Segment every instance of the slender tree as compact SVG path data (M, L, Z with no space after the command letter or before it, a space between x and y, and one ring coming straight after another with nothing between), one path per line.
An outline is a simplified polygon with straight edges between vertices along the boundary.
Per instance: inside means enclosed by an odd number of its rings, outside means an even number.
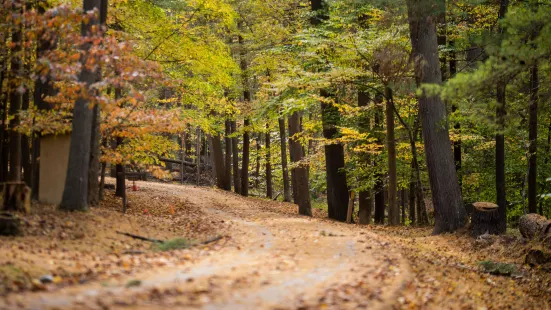
M270 199L272 199L273 195L272 174L271 159L271 136L270 127L268 123L266 125L265 145L266 149L265 160L266 185L266 197Z
M232 138L232 158L233 174L234 192L238 194L240 194L241 190L240 176L239 169L239 156L238 143L239 143L237 135L234 134L237 130L237 125L235 120L231 120L231 131L234 136Z
M528 209L529 213L536 213L537 211L537 151L538 125L538 93L539 87L538 66L536 63L530 70L530 96L529 129L529 159L528 182Z
M12 31L12 44L14 47L11 54L11 68L9 100L10 100L9 113L13 118L9 123L9 181L21 181L21 161L22 157L21 152L21 133L16 129L20 122L20 115L19 115L22 104L23 96L20 90L23 65L22 52L22 28L24 23L22 21L17 25L15 25ZM15 0L13 4L14 11L13 13L23 18L22 6Z
M387 136L388 172L389 179L388 184L388 191L389 225L400 225L400 215L397 200L397 177L396 154L394 115L393 93L389 86L385 86L386 108L386 114Z
M250 126L250 122L247 117L244 121L243 145L242 157L241 174L241 189L240 194L244 196L248 196L249 188L249 174L250 152L250 142L249 131L248 127Z
M289 175L287 160L287 143L286 138L285 119L282 117L278 118L278 122L280 137L280 148L281 152L282 172L283 184L284 202L291 202L291 195Z
M359 211L358 215L360 224L371 224L372 215L373 211L373 198L372 191L368 190L360 190L358 196L358 201ZM360 117L358 126L361 133L365 133L370 131L370 120L366 112L363 112L361 117ZM370 100L370 96L368 92L364 91L358 91L358 107L363 108L367 107ZM367 153L364 157L364 161L366 166L370 165L371 158Z
M226 119L225 124L225 166L224 164L225 169L226 189L226 190L231 191L232 175L232 140L230 136L231 134L231 121Z

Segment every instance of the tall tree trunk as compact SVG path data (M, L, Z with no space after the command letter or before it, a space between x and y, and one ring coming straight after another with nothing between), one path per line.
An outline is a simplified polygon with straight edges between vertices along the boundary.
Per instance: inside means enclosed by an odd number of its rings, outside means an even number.
M397 177L396 154L395 130L394 119L393 94L391 89L387 86L385 87L386 105L386 114L387 136L388 171L389 178L388 191L389 225L400 225L400 214L397 202Z
M432 234L439 234L447 232L452 232L464 226L466 221L466 212L462 202L461 192L457 178L446 119L446 106L440 97L422 94L419 99L419 108L422 119L427 165L433 198L433 202L435 213L435 226ZM439 64L435 22L435 17L431 8L432 0L407 0L409 25L415 63L415 73L418 84L441 84L442 79ZM444 0L439 0L437 4L441 4Z
M7 68L7 64L2 64L2 67L0 71L0 95L1 111L0 109L1 116L0 139L0 182L4 182L7 180L8 154L8 149L6 141L6 130L7 110L8 102L7 104L8 96L7 87L4 89L3 84L5 73L4 73Z
M97 104L93 109L92 134L91 138L90 155L89 169L88 176L88 202L90 206L96 206L100 203L99 192L99 180L100 158L100 141L101 137L100 128L100 110Z
M505 81L498 81L497 85L496 94L497 103L496 112L497 133L495 137L496 145L495 152L496 150L496 192L499 216L499 229L500 233L504 233L506 230L507 216L506 181L505 170L505 142L504 135L506 111L506 87L507 85ZM498 19L504 18L508 7L508 0L501 0ZM499 30L500 34L502 31L500 28Z
M304 156L302 144L297 139L297 135L301 132L300 121L300 116L299 112L294 112L289 118L289 136L291 160L296 166L292 169L292 174L294 174L293 180L293 195L295 204L297 204L299 208L299 214L303 215L312 216L309 183L309 165L305 164L301 162Z
M222 147L221 137L217 134L211 135L209 137L211 141L210 143L212 147L213 161L213 169L215 170L216 180L217 187L221 189L227 190L231 190L231 183L227 185L226 174L225 161L223 152Z
M290 184L288 167L287 160L287 146L286 135L285 120L282 116L278 120L279 131L280 135L280 146L281 152L282 172L283 183L284 201L289 203L291 200Z
M21 85L20 79L22 79L22 65L23 61L20 55L22 50L22 29L23 21L18 25L16 25L12 31L12 44L16 46L12 49L11 64L11 68L9 100L10 100L9 113L13 118L9 123L9 175L8 177L9 181L21 181L21 135L16 129L20 122L20 115L19 115L22 104L22 94L17 90ZM22 12L22 8L15 8L15 2L14 5L14 13L21 16Z
M250 152L250 142L249 131L248 127L250 126L250 121L246 118L244 121L243 147L242 159L241 176L241 192L240 194L244 196L248 196L249 188L249 174Z
M259 188L260 174L260 160L261 154L260 156L261 150L261 134L258 134L256 144L256 154L255 179L255 187L258 191Z
M235 193L240 194L241 190L241 185L239 169L239 157L238 142L238 138L239 137L235 136L232 139L232 145L233 177L234 189ZM231 120L231 128L232 134L235 134L237 130L237 125L235 120Z
M22 158L23 178L24 182L30 187L32 186L32 179L33 177L31 159L31 145L30 141L29 136L25 135L21 135L21 152ZM22 105L21 110L25 111L29 109L30 101L29 90L26 90L22 97ZM28 65L25 65L25 72L30 72L30 69ZM27 59L27 63L31 60Z
M232 140L230 137L231 133L231 121L226 119L225 124L225 174L226 190L231 191L232 177Z
M372 216L373 198L371 190L360 190L358 196L359 216L359 224L367 225L371 223ZM361 133L365 133L370 131L370 121L365 110L360 117L358 126ZM369 92L364 91L358 91L358 107L362 108L366 108L370 100ZM371 163L371 159L368 153L363 156L363 163L368 167Z
M339 221L346 221L349 197L346 176L344 169L345 165L344 158L344 148L342 144L329 141L325 146L326 177L327 183L327 190L328 212L329 218L335 219ZM337 108L330 103L322 102L321 107L323 130L324 139L331 140L339 137L337 126L339 125L340 113ZM327 98L331 97L329 93L322 89L321 96Z
M461 139L459 136L454 142L453 140L454 159L456 170L459 174L458 181L459 179L460 188L462 188L461 168L462 162L462 150ZM450 45L452 50L450 53L449 68L450 74L450 78L453 78L457 73L457 58L455 50L455 42L450 40ZM460 134L461 124L458 120L454 125L454 129L458 135ZM452 105L452 113L458 113L458 105L454 102Z
M201 131L200 127L197 127L196 130L196 185L200 185L201 163L201 144L202 146L201 139Z
M385 197L383 177L385 177L381 173L377 173L375 177L376 177L375 191L375 205L374 220L376 224L384 224L385 220ZM376 131L382 132L383 128L382 119L382 113L381 109L377 106L374 117L374 126ZM375 96L375 104L378 106L382 101L382 96ZM379 145L383 145L383 138L379 133L377 136L377 141Z
M414 164L412 162L412 168L410 177L409 192L409 219L411 223L411 225L415 225L416 223L416 213L415 202L416 184L415 173L413 169Z
M116 190L115 195L118 197L122 197L122 198L126 197L126 168L124 164L120 163L116 165ZM116 139L116 143L117 147L118 147L122 146L123 142L123 138L121 137L117 137Z
M270 127L268 123L266 124L265 147L266 147L265 162L266 185L266 197L270 199L272 199L273 195L272 174L271 159L271 136Z
M530 102L529 125L529 139L530 143L529 148L529 159L528 182L528 209L529 213L536 213L537 211L537 151L538 115L538 92L539 88L538 67L536 63L530 70Z

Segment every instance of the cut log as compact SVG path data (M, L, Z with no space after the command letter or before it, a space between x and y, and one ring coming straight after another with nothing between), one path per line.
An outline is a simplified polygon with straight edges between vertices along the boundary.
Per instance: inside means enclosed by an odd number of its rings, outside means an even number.
M473 210L471 222L471 231L473 237L477 237L486 234L499 234L499 220L498 207L496 204L488 202L477 202L473 204Z
M522 236L528 239L536 239L541 240L546 238L551 237L551 221L543 216L533 213L522 216L519 221L519 229Z
M31 189L23 182L6 182L4 183L0 183L0 194L1 192L0 200L0 211L11 211L22 212L26 214L30 214L31 200Z
M20 222L19 218L12 214L7 212L0 212L0 235L5 236L16 236L21 234L20 223Z
M551 263L551 253L547 253L540 250L535 249L531 249L527 254L525 258L525 264L527 264L531 266L538 266L547 264Z

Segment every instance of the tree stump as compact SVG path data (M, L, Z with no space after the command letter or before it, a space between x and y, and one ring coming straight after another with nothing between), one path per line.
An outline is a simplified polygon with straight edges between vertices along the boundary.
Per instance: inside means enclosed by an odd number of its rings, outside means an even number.
M7 182L3 183L0 183L0 211L11 211L22 212L26 214L30 214L31 200L31 189L23 182Z
M536 214L528 214L521 217L519 221L519 229L522 236L530 240L535 239L533 240L543 241L543 243L549 247L551 247L551 221L543 216Z
M14 215L10 213L6 212L0 212L0 235L5 236L16 236L21 234L20 224L20 220Z
M498 207L496 204L488 202L477 202L473 204L473 211L471 221L471 228L473 237L477 237L484 234L499 234L499 220Z

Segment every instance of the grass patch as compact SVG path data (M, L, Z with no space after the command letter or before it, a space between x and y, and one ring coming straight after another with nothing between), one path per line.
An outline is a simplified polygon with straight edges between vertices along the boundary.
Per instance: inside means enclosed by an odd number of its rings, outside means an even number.
M482 268L484 272L489 273L495 275L500 275L509 276L513 275L517 273L517 269L515 265L490 261L481 261L483 262L479 262L479 264Z
M186 249L192 247L195 243L191 240L190 240L183 238L175 238L166 241L157 245L156 249L160 251L166 251L182 249Z
M126 288L137 287L141 285L143 283L139 280L135 279L128 281L125 286Z

